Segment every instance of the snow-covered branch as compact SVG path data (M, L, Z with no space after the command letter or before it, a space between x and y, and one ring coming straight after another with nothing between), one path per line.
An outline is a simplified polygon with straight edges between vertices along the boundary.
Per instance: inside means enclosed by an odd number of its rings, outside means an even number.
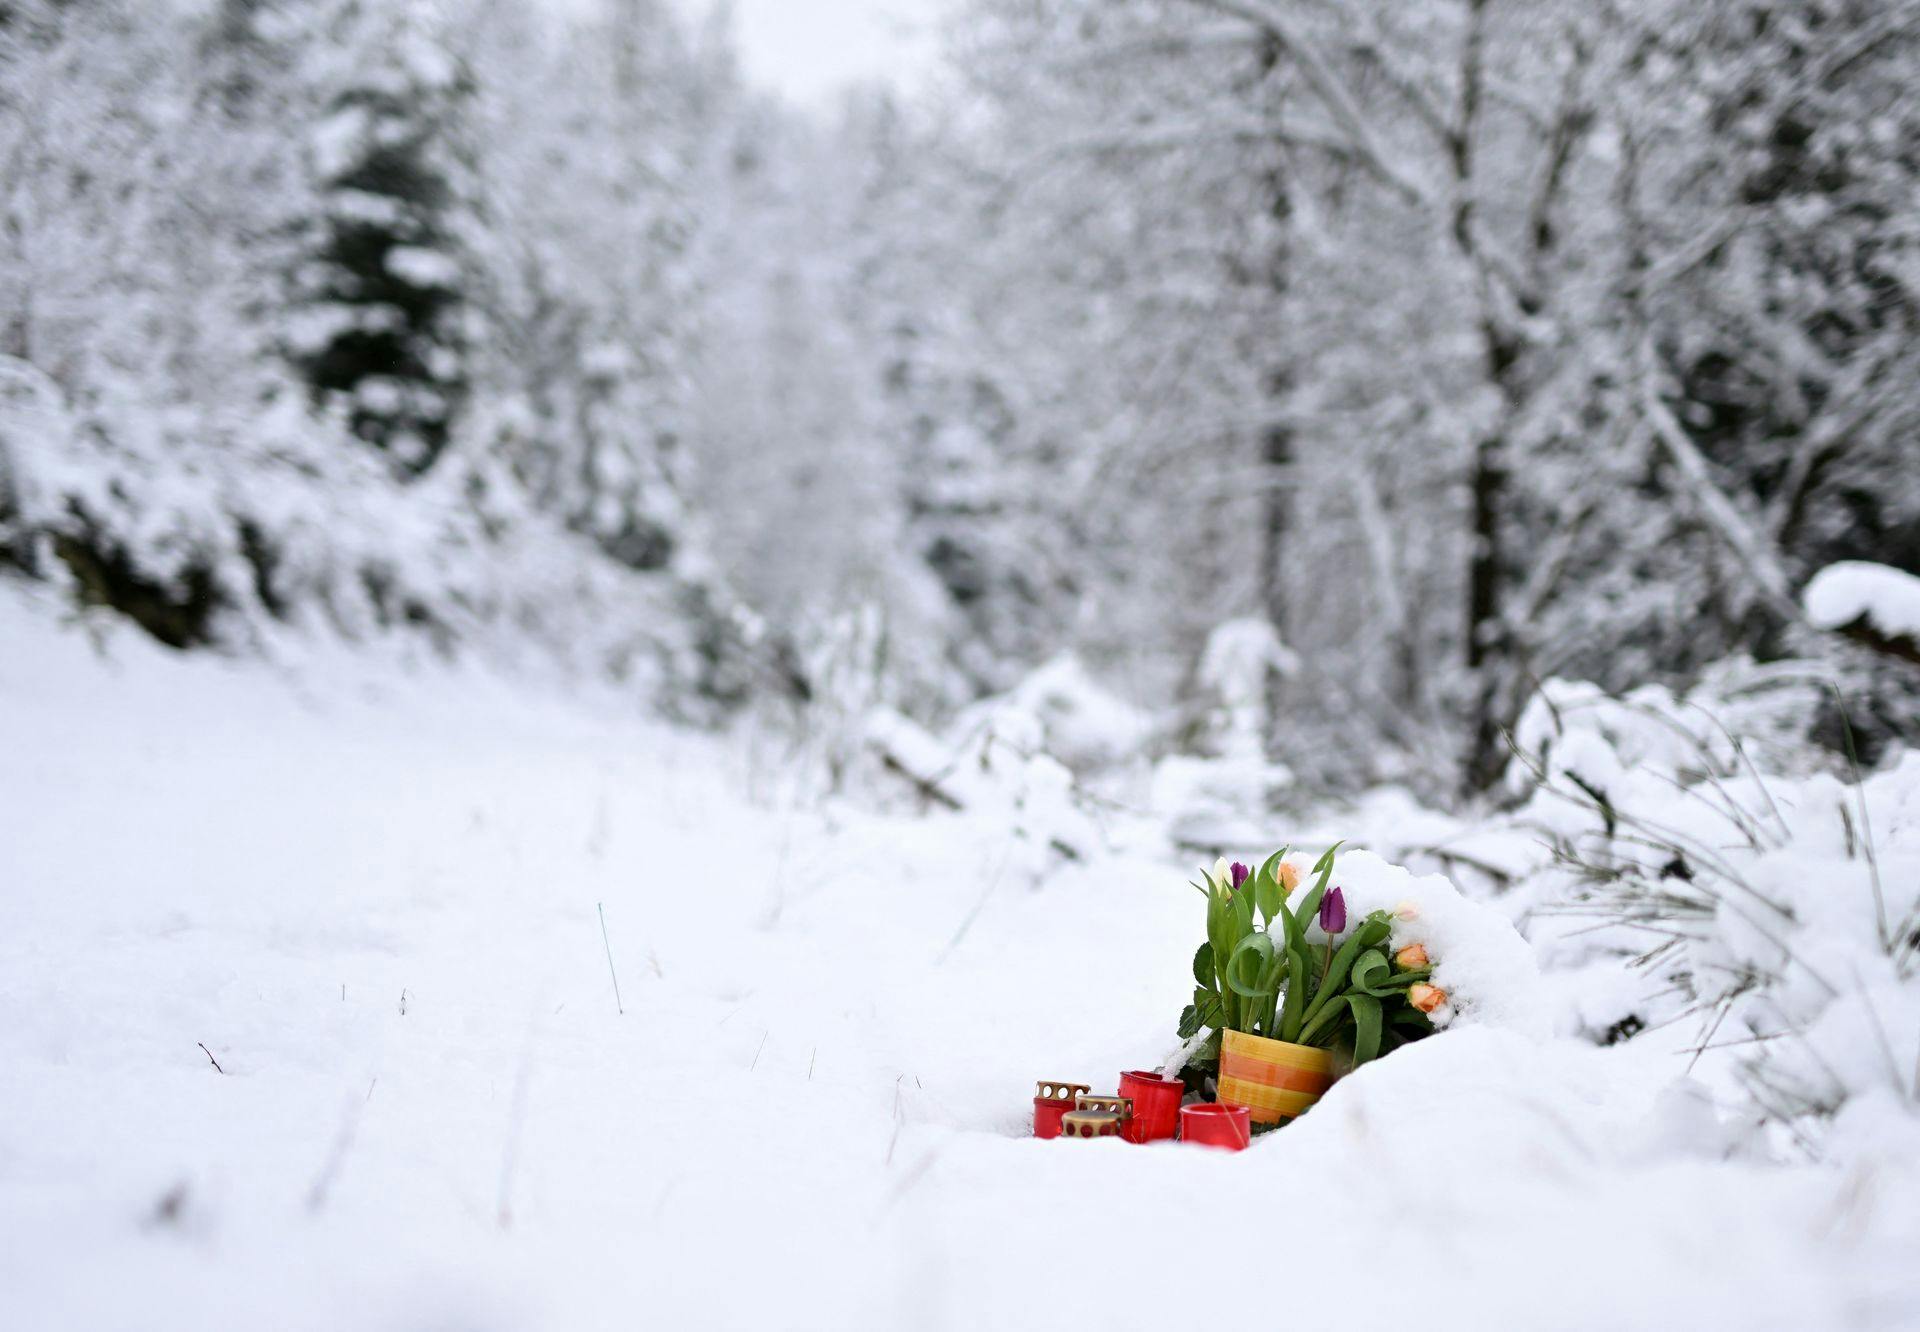
M1323 53L1282 11L1259 0L1186 0L1191 3L1250 22L1273 39L1296 61L1309 85L1350 142L1357 161L1411 205L1424 208L1431 202L1424 186L1389 159L1358 103Z

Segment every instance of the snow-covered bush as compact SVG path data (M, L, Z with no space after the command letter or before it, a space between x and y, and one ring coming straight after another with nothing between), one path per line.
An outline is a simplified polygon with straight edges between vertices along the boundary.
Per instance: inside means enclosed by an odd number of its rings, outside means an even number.
M1825 567L1810 581L1802 596L1810 622L1821 628L1847 631L1882 649L1920 662L1920 577L1895 568L1863 561L1845 561Z
M1137 757L1152 731L1149 715L1098 682L1077 657L1064 653L1041 665L1007 692L980 701L963 710L952 727L956 734L994 733L1026 749L1044 751L1076 771L1089 773Z
M1264 757L1272 730L1272 701L1274 684L1299 670L1299 660L1284 644L1273 624L1261 618L1243 617L1223 622L1210 632L1196 664L1190 691L1193 715L1182 740L1196 753L1233 758Z
M1270 623L1256 618L1237 618L1218 625L1208 635L1193 669L1177 737L1180 752L1164 756L1154 767L1148 798L1151 809L1168 820L1169 834L1177 846L1200 850L1259 844L1265 837L1267 818L1296 778L1289 764L1269 760L1267 751L1273 731L1273 688L1280 680L1298 671L1299 663Z
M1753 740L1790 729L1784 718L1810 715L1810 680L1774 680L1790 707L1734 706L1724 718L1656 688L1613 699L1590 687L1553 682L1530 705L1519 728L1514 779L1533 788L1516 821L1543 838L1553 859L1524 880L1512 903L1550 965L1573 973L1565 1024L1606 1040L1657 1028L1686 1040L1685 1050L1744 1094L1751 1117L1809 1151L1817 1150L1820 1127L1854 1096L1887 1094L1920 1108L1914 1080L1920 1049L1920 754L1910 753L1857 784L1834 772L1818 751ZM1611 982L1624 961L1643 979L1633 985Z
M1015 711L986 727L955 728L943 739L893 709L876 707L868 716L866 733L869 755L897 786L903 781L922 804L985 819L985 826L1005 830L1013 845L1022 848L1020 869L1035 883L1062 860L1085 860L1104 840L1097 817L1099 800L1079 783L1071 769L1043 749L1044 735L1033 718Z
M68 587L76 602L119 610L172 646L212 645L268 651L296 634L327 634L365 643L394 630L392 644L477 653L498 662L627 681L643 696L689 719L706 720L750 691L760 655L749 619L697 571L636 574L595 556L587 542L530 509L519 489L480 460L451 456L426 479L403 485L385 463L309 412L297 393L283 393L253 412L223 416L201 407L158 413L139 403L106 402L74 412L48 377L22 362L0 359L0 548L18 569Z

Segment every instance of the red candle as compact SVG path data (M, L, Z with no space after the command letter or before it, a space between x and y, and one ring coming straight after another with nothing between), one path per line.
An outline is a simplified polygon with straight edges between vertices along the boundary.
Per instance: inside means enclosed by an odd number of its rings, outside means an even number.
M1211 1104L1196 1104L1183 1107L1180 1112L1181 1136L1185 1141L1237 1151L1249 1145L1251 1119L1249 1107L1222 1102Z
M1121 1126L1121 1135L1127 1142L1140 1143L1174 1138L1179 1122L1181 1101L1185 1091L1184 1084L1178 1079L1166 1078L1154 1071L1127 1071L1120 1076L1119 1095L1133 1099L1133 1114Z
M1075 1096L1090 1090L1087 1084L1069 1083L1046 1079L1037 1084L1037 1095L1033 1098L1034 1114L1034 1137L1051 1140L1060 1136L1062 1117L1075 1108Z

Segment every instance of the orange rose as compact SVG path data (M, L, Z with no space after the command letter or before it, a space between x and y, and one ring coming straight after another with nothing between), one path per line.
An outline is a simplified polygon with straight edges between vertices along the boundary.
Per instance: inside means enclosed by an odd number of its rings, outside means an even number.
M1421 1012L1430 1014L1449 1000L1446 992L1438 987L1423 983L1415 983L1408 991L1409 1002Z

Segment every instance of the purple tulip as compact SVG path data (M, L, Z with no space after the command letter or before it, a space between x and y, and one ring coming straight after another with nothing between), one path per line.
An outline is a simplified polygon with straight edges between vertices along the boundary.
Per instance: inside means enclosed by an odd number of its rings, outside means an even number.
M1236 890L1240 888L1251 872L1248 866L1239 862L1233 862L1230 869L1232 887Z
M1342 889L1336 885L1323 898L1319 907L1318 920L1322 929L1329 935L1337 934L1345 930L1347 915L1346 906Z

